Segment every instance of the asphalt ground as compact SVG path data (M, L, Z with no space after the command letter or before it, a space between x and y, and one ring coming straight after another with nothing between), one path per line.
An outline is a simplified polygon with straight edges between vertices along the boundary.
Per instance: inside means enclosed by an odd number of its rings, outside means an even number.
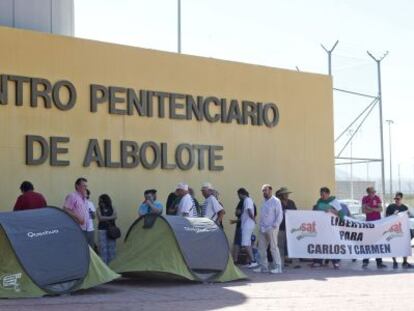
M367 269L361 269L361 262L342 261L340 270L334 270L331 266L319 268L310 268L307 263L301 263L300 269L286 268L283 274L272 275L253 272L247 269L243 269L249 277L249 280L220 284L198 284L185 282L140 280L123 278L104 285L63 296L31 299L0 299L0 311L25 310L29 311L68 310L88 311L123 310L192 310L322 310L414 310L413 302L414 294L414 269L392 269L390 261L387 269L378 270L373 259Z

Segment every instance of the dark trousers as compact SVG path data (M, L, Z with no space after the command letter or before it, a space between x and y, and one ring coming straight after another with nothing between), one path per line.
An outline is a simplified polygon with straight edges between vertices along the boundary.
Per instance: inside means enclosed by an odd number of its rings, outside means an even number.
M382 264L382 258L377 258L375 259L377 264L378 265ZM369 262L369 259L363 259L363 263L366 264L370 263Z
M93 249L95 248L95 244L94 231L83 231L85 236L88 243L92 248Z

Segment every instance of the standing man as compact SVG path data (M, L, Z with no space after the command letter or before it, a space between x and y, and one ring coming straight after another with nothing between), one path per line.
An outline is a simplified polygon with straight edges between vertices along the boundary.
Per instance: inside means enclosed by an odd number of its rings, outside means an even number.
M208 218L212 220L221 226L222 226L222 222L225 212L223 208L217 199L213 194L214 194L214 190L211 184L207 182L203 184L201 188L201 192L205 200L202 207L203 215L201 216Z
M189 187L189 193L192 198L193 201L196 208L197 213L197 217L201 217L202 212L201 211L201 207L198 201L195 196L193 188Z
M317 211L323 211L327 213L330 213L342 219L343 219L344 215L342 209L341 204L335 197L331 195L331 190L327 187L321 187L320 190L320 197L317 202L313 209ZM323 266L323 259L314 259L310 267L314 268ZM339 269L339 259L331 259L334 269ZM326 263L330 262L327 259Z
M240 200L243 200L243 208L241 216L241 233L242 231L241 247L246 250L248 256L249 264L248 268L254 268L258 267L258 263L255 260L252 250L252 235L256 225L255 218L254 205L253 201L249 196L248 191L244 188L240 188L237 192Z
M80 227L84 232L86 239L87 237L87 226L89 218L89 214L88 209L86 202L87 194L87 179L82 177L81 177L76 180L75 185L75 191L67 195L64 202L63 209L78 223Z
M266 251L270 244L270 249L274 263L274 267L270 269L270 273L275 274L282 273L282 266L278 244L278 235L279 227L283 219L283 212L280 200L272 195L272 187L268 184L262 185L262 191L264 199L261 208L259 226L259 252L261 264L261 267L253 270L255 272L269 272L268 261Z
M282 263L283 266L287 265L287 242L286 233L285 214L286 210L297 210L297 208L294 201L289 198L290 191L285 187L281 187L275 194L277 198L281 201L283 212L283 219L280 225L279 229L278 240L278 244L281 255ZM298 264L295 268L301 268Z
M170 193L167 198L166 205L166 214L169 215L176 215L177 211L177 207L179 203L180 198L178 196L177 190L174 190L176 191Z
M177 186L176 193L177 193L180 200L178 204L177 211L177 216L190 217L197 217L197 211L193 200L190 194L189 193L189 188L187 184L183 183L179 183Z
M86 190L87 194L86 201L89 217L87 223L87 236L88 244L93 248L91 249L95 249L95 236L94 225L94 221L96 214L96 209L93 203L90 199L90 193L89 189Z
M403 193L401 192L397 192L394 198L395 203L388 206L386 210L386 217L391 216L399 213L408 211L408 207L402 203L403 197ZM403 257L403 261L402 266L405 269L409 268L413 268L412 264L408 263L407 258L408 257ZM398 263L395 257L393 257L393 268L396 269L398 268Z
M13 210L16 211L41 208L47 206L47 203L45 199L42 194L39 193L34 191L34 187L32 183L28 181L25 181L21 184L20 189L21 193L22 193L18 198L14 206Z
M156 189L149 189L144 191L144 201L140 206L138 210L138 213L139 217L149 214L161 215L163 210L163 206L162 206L161 202L157 201L156 195L157 191Z
M369 187L366 189L367 195L363 197L362 202L362 210L366 215L366 221L373 221L381 219L381 212L383 211L381 199L376 194L374 187ZM382 269L388 267L382 263L382 258L376 258L377 266L378 269ZM363 263L362 268L367 268L369 263L369 259L363 259Z

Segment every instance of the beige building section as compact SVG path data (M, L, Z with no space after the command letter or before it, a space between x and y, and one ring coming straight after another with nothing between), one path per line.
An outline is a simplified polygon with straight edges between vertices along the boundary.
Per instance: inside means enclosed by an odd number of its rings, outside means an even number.
M61 111L56 108L30 107L26 87L23 106L14 106L14 91L10 84L9 105L0 105L0 185L0 211L12 210L22 180L31 180L38 191L45 195L50 205L62 206L65 195L73 189L73 181L81 175L88 178L93 200L96 204L99 194L106 193L111 196L120 216L119 223L124 232L136 217L138 206L142 201L145 188L158 188L158 199L165 204L168 193L173 191L177 182L186 181L196 190L197 198L201 201L200 184L208 180L219 190L226 212L224 228L231 238L235 229L227 221L233 217L237 202L236 188L245 186L259 207L262 198L260 188L263 183L271 183L274 188L286 186L293 191L292 197L300 208L310 209L317 198L320 186L334 186L333 114L331 80L326 76L292 71L117 45L0 27L0 73L45 78L53 82L63 79L71 81L76 87L78 96L76 106L68 111ZM98 84L208 96L276 103L279 109L280 121L276 127L215 123L192 120L177 120L131 116L110 115L106 105L102 105L96 114L89 111L89 84ZM223 145L223 160L218 163L224 166L224 171L199 171L196 167L188 171L154 169L146 170L140 166L134 169L83 167L82 163L89 138L111 139L115 149L112 154L114 160L119 159L118 144L120 140L167 142L171 149L181 143ZM61 157L71 161L70 167L51 167L48 163L38 166L25 166L25 138L26 134L70 137L69 154ZM174 158L170 150L169 159Z

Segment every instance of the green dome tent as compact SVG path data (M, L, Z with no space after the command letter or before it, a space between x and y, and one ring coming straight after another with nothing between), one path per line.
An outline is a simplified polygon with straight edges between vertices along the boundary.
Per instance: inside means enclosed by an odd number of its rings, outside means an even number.
M223 231L212 221L206 218L188 218L176 216L150 216L140 218L132 224L118 253L117 257L110 264L110 268L126 277L140 276L152 278L169 278L203 282L225 282L247 278L234 264L230 256L228 241Z
M79 227L70 216L60 209L51 207L46 207L41 209L15 212L0 213L0 298L14 298L39 297L50 294L54 295L67 293L96 286L120 277L106 266L89 246Z

